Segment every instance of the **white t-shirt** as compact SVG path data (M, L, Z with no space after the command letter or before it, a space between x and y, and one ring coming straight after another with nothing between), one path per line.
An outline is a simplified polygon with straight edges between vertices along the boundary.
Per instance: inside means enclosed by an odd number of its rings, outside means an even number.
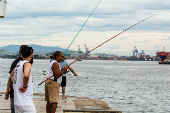
M34 105L33 102L32 96L33 94L33 82L31 72L30 70L29 78L27 86L28 86L26 90L27 91L23 93L19 91L19 88L23 86L23 80L24 74L23 70L24 72L23 68L24 64L28 62L29 61L26 60L18 62L15 68L14 69L13 85L14 93L14 105L20 106L33 105Z
M60 70L61 70L59 63L55 60L52 60L49 65L48 67L48 71L47 78L48 78L53 75L54 75L52 68L53 63L57 62L59 66ZM60 85L62 81L62 76L58 78L57 77L57 81ZM50 79L54 80L54 76L50 78Z

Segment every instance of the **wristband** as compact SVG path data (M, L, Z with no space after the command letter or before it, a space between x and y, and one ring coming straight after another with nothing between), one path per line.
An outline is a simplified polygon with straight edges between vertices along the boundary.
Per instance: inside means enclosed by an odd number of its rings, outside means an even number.
M27 89L28 85L26 88L23 84L23 88Z

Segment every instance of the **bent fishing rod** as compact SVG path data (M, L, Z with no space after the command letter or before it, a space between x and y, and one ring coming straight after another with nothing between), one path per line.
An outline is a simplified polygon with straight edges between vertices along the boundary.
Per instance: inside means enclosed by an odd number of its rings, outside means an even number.
M148 19L157 15L156 13L155 15L153 15L137 23L130 27L119 33L113 37L104 42L93 49L85 54L74 61L67 66L69 66L77 61L89 53L101 46L114 38L128 30L133 27L139 24L140 23L141 23ZM38 85L38 86L42 84L42 83L46 81L50 78L54 76L53 74L52 76L51 76L39 84Z
M72 44L82 29L90 17L98 6L100 4L101 0L100 0L96 7L94 9L85 22L78 32L75 37L70 44L64 54L65 55L69 48Z

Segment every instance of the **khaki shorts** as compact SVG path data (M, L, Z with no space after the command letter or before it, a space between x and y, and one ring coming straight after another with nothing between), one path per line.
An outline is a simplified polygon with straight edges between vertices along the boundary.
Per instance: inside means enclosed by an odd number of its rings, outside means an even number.
M45 101L49 102L50 103L58 103L59 99L60 86L59 83L50 79L46 81L45 84Z

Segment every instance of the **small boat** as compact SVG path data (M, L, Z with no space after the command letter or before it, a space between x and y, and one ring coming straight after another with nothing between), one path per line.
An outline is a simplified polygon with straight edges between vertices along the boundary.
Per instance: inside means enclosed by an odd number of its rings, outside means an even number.
M78 61L82 61L82 59L78 59Z

